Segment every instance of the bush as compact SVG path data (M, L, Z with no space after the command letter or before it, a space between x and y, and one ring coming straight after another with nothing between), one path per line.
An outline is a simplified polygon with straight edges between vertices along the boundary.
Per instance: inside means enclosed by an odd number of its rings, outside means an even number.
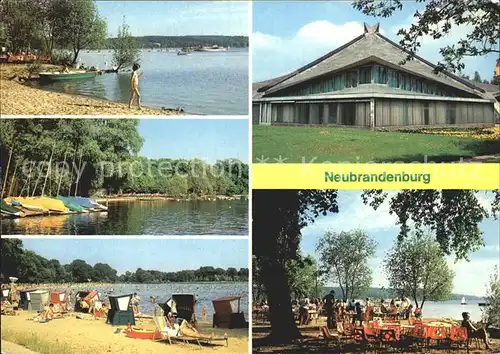
M42 63L38 60L32 64L28 66L27 70L29 74L30 75L37 74L41 72L42 70Z
M52 55L52 64L61 65L67 65L67 66L71 65L73 58L72 53L69 51L55 51Z

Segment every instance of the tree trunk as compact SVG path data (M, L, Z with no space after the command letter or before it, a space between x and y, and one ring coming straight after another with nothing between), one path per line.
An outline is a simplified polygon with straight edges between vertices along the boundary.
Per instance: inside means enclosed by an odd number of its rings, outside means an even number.
M10 164L13 152L13 146L10 151L7 165L5 174L3 177L4 179L1 193L1 197L3 198L5 189L6 187L8 175L9 170L10 166Z
M289 292L288 285L285 272L283 268L278 269L278 267L270 267L267 269L263 269L263 274L266 274L265 279L268 298L268 302L270 307L271 325L271 331L269 338L272 342L281 343L291 343L294 339L302 337L296 325L294 315L292 311L291 298Z
M41 195L43 198L44 194L46 185L49 173L50 173L52 160L54 151L56 144L54 144L52 149L48 165L47 170L45 177L44 182L42 189Z
M15 177L17 170L19 160L16 160L15 168L12 176L10 184L8 194L7 192L7 197L9 197L12 193L13 188L15 180Z
M80 51L80 49L75 49L74 47L74 55L73 60L71 64L74 65L77 61L78 56Z

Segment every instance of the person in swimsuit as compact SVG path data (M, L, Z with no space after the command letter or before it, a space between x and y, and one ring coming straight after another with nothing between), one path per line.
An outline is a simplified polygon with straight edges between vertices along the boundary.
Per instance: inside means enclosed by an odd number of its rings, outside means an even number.
M130 110L132 104L135 97L137 97L137 100L139 109L142 109L141 104L141 96L138 89L139 82L139 78L143 77L143 73L139 74L138 75L137 70L141 67L137 63L133 65L133 71L131 77L131 91L129 103L129 108Z

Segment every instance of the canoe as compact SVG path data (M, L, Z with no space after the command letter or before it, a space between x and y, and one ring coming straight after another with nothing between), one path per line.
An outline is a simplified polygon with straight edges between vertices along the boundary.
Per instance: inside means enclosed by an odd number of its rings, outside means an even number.
M30 197L26 198L16 198L19 202L28 204L40 207L47 209L52 212L63 213L68 213L70 210L65 206L63 202L54 198L48 197Z
M35 205L30 204L25 202L24 198L6 198L5 201L15 207L21 207L29 211L31 211L45 213L49 212L49 210L41 206Z
M76 202L85 207L100 210L107 210L109 209L105 206L98 203L94 200L89 198L83 197L73 197L75 201Z
M83 212L88 212L88 209L76 203L69 197L57 196L56 199L61 200L64 204L70 211Z
M146 330L135 328L128 328L126 331L126 336L130 338L139 339L148 339L146 340L160 339L161 337L161 332L160 332L156 330Z
M14 216L19 217L23 215L22 211L8 204L2 199L0 199L0 208L1 212L3 215Z
M43 72L39 74L41 81L50 82L66 80L76 80L92 78L96 76L96 72L80 71L74 71L68 73L54 72Z

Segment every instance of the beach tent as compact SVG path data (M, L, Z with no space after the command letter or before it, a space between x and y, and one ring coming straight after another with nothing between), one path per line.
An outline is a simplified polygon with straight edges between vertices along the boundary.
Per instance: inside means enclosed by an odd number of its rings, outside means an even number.
M134 313L132 307L131 301L133 294L129 294L126 295L109 296L110 308L108 314L106 323L113 325L125 325L130 324L135 325L135 320Z
M76 293L76 298L75 302L74 309L75 312L88 313L88 308L82 308L80 304L80 301L82 298L85 302L90 303L90 302L95 300L96 302L99 298L98 297L98 292L96 291L80 291Z
M29 308L29 304L31 300L30 293L36 291L36 289L32 290L24 291L20 291L20 296L19 307L25 310L28 310Z
M195 322L194 316L194 309L196 300L194 294L173 294L170 299L161 306L166 313L172 312L172 313L176 314L177 318L183 319L189 322Z
M8 299L9 299L10 291L10 289L2 289L1 294L1 300Z
M239 296L227 296L212 300L212 301L215 312L213 316L213 327L228 328L230 329L235 328L244 328L248 327L248 322L245 321L244 314L240 311L241 297Z
M66 302L67 296L66 292L52 292L51 295L51 303L54 304L61 304Z
M47 290L38 290L30 292L30 296L32 308L35 311L43 311L44 307L44 305L48 303L49 301L49 291Z

